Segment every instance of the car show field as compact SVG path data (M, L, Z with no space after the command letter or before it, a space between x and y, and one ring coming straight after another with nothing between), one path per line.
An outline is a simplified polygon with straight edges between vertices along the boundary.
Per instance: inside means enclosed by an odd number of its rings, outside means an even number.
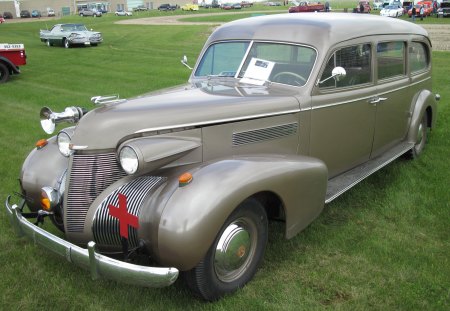
M450 153L450 128L446 121L450 117L447 69L450 65L450 20L433 18L415 22L424 27L430 35L433 47L433 92L440 94L442 98L438 105L439 116L423 154L415 161L396 160L385 169L375 174L338 199L327 205L317 220L292 240L285 240L283 223L269 222L269 240L261 269L247 286L213 304L207 304L192 297L181 278L171 288L149 289L103 280L90 280L90 274L16 236L10 225L3 207L0 213L0 229L4 233L0 238L2 269L1 299L5 309L36 309L57 310L65 304L75 309L141 310L145 309L204 310L248 309L253 310L294 309L374 309L445 309L450 303L448 292L450 233L448 226L448 204L449 165L445 155ZM212 16L201 8L199 13L134 12L132 16L114 16L114 12L105 14L100 18L66 17L62 19L48 19L7 22L0 26L4 42L24 44L27 52L27 65L6 84L0 85L0 127L3 139L0 150L1 196L4 200L7 195L19 190L17 181L23 161L38 140L49 137L40 129L39 110L46 105L62 112L66 106L84 107L91 110L95 107L89 100L92 96L118 94L120 98L140 98L145 94L185 83L192 72L179 61L186 54L190 66L194 65L204 43L213 30L223 23L218 16L214 21L207 21ZM86 24L87 28L101 32L104 42L95 48L49 48L40 42L39 31L60 24ZM55 235L63 236L46 217L43 228ZM256 11L241 14L256 15L265 14ZM223 21L231 17L223 13ZM235 12L231 18L238 19ZM380 11L371 11L378 16Z

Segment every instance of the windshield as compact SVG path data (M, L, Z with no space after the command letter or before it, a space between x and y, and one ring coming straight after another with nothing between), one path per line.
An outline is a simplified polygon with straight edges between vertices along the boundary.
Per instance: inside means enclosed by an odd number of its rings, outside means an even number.
M222 42L211 45L204 54L194 74L195 77L214 76L239 78L242 82L254 84L261 84L265 82L272 82L296 86L302 86L307 82L316 59L317 52L310 47L298 45L280 43L264 42L242 41L231 41L229 42Z
M62 31L87 31L87 29L84 25L80 24L64 24L66 25L62 25L61 28Z

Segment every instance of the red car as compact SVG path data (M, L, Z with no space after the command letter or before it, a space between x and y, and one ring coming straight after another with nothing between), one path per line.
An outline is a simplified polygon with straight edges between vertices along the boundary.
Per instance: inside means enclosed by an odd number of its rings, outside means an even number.
M359 1L357 7L352 11L355 13L370 13L371 9L369 1ZM361 11L361 6L364 9L362 10Z
M0 23L6 22L5 21L5 19L4 18L0 16Z
M319 12L325 11L325 9L324 4L318 3L311 3L307 1L303 1L299 3L298 6L294 6L290 7L288 12L290 13L305 12Z
M420 17L420 9L422 5L424 8L424 15L422 16L426 17L431 15L433 10L431 1L418 1L414 6L416 9L416 17ZM412 7L409 11L408 9L408 16L411 17L412 15Z
M14 44L0 43L0 83L6 82L9 78L11 74L20 74L19 66L26 64L26 56L25 49L23 44Z

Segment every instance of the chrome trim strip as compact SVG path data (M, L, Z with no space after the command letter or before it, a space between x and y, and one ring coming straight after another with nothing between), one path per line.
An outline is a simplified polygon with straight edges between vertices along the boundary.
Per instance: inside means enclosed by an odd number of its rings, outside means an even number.
M233 118L213 120L209 121L195 123L191 123L176 125L160 127L142 129L135 132L135 134L154 131L159 131L171 129L176 129L186 127L204 126L219 123L227 123L247 120L260 118L267 117L283 115L297 113L301 111L300 109L295 109L273 113L267 113L263 114L246 116Z
M375 95L370 95L372 96L368 96L350 100L346 101L343 101L335 103L324 105L312 107L311 110L315 110L325 108L336 106L353 103L356 102L364 100L369 100L377 96Z
M428 77L424 79L395 89L391 89L387 91L380 93L376 93L373 95L359 98L347 101L343 101L326 105L312 107L311 110L315 110L325 108L341 105L348 104L359 101L373 98L374 97L387 94L396 91L401 90L405 88L409 88L411 86L425 82L427 80L431 79L431 77ZM328 94L328 92L326 93L321 93L324 95Z
M31 223L23 217L17 205L10 205L10 195L5 202L7 213L12 225L18 236L26 236L38 244L53 252L65 258L70 262L86 270L90 271L92 279L95 280L102 277L124 283L147 287L164 287L173 284L178 277L179 272L176 268L170 267L152 267L136 265L116 260L100 254L95 251L95 242L88 242L88 249L81 248L46 231Z

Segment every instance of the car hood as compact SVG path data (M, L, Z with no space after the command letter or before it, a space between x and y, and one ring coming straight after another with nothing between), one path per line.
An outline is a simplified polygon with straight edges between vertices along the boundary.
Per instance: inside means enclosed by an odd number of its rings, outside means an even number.
M71 34L76 34L81 35L87 37L89 37L95 34L101 34L100 32L88 31L70 31Z
M87 113L79 122L72 137L72 142L76 147L91 150L116 148L124 139L146 133L153 133L173 129L191 128L268 116L277 114L299 112L299 104L292 91L270 89L262 87L233 87L222 85L214 85L200 88L185 87L157 94L153 94L115 103L105 104Z

